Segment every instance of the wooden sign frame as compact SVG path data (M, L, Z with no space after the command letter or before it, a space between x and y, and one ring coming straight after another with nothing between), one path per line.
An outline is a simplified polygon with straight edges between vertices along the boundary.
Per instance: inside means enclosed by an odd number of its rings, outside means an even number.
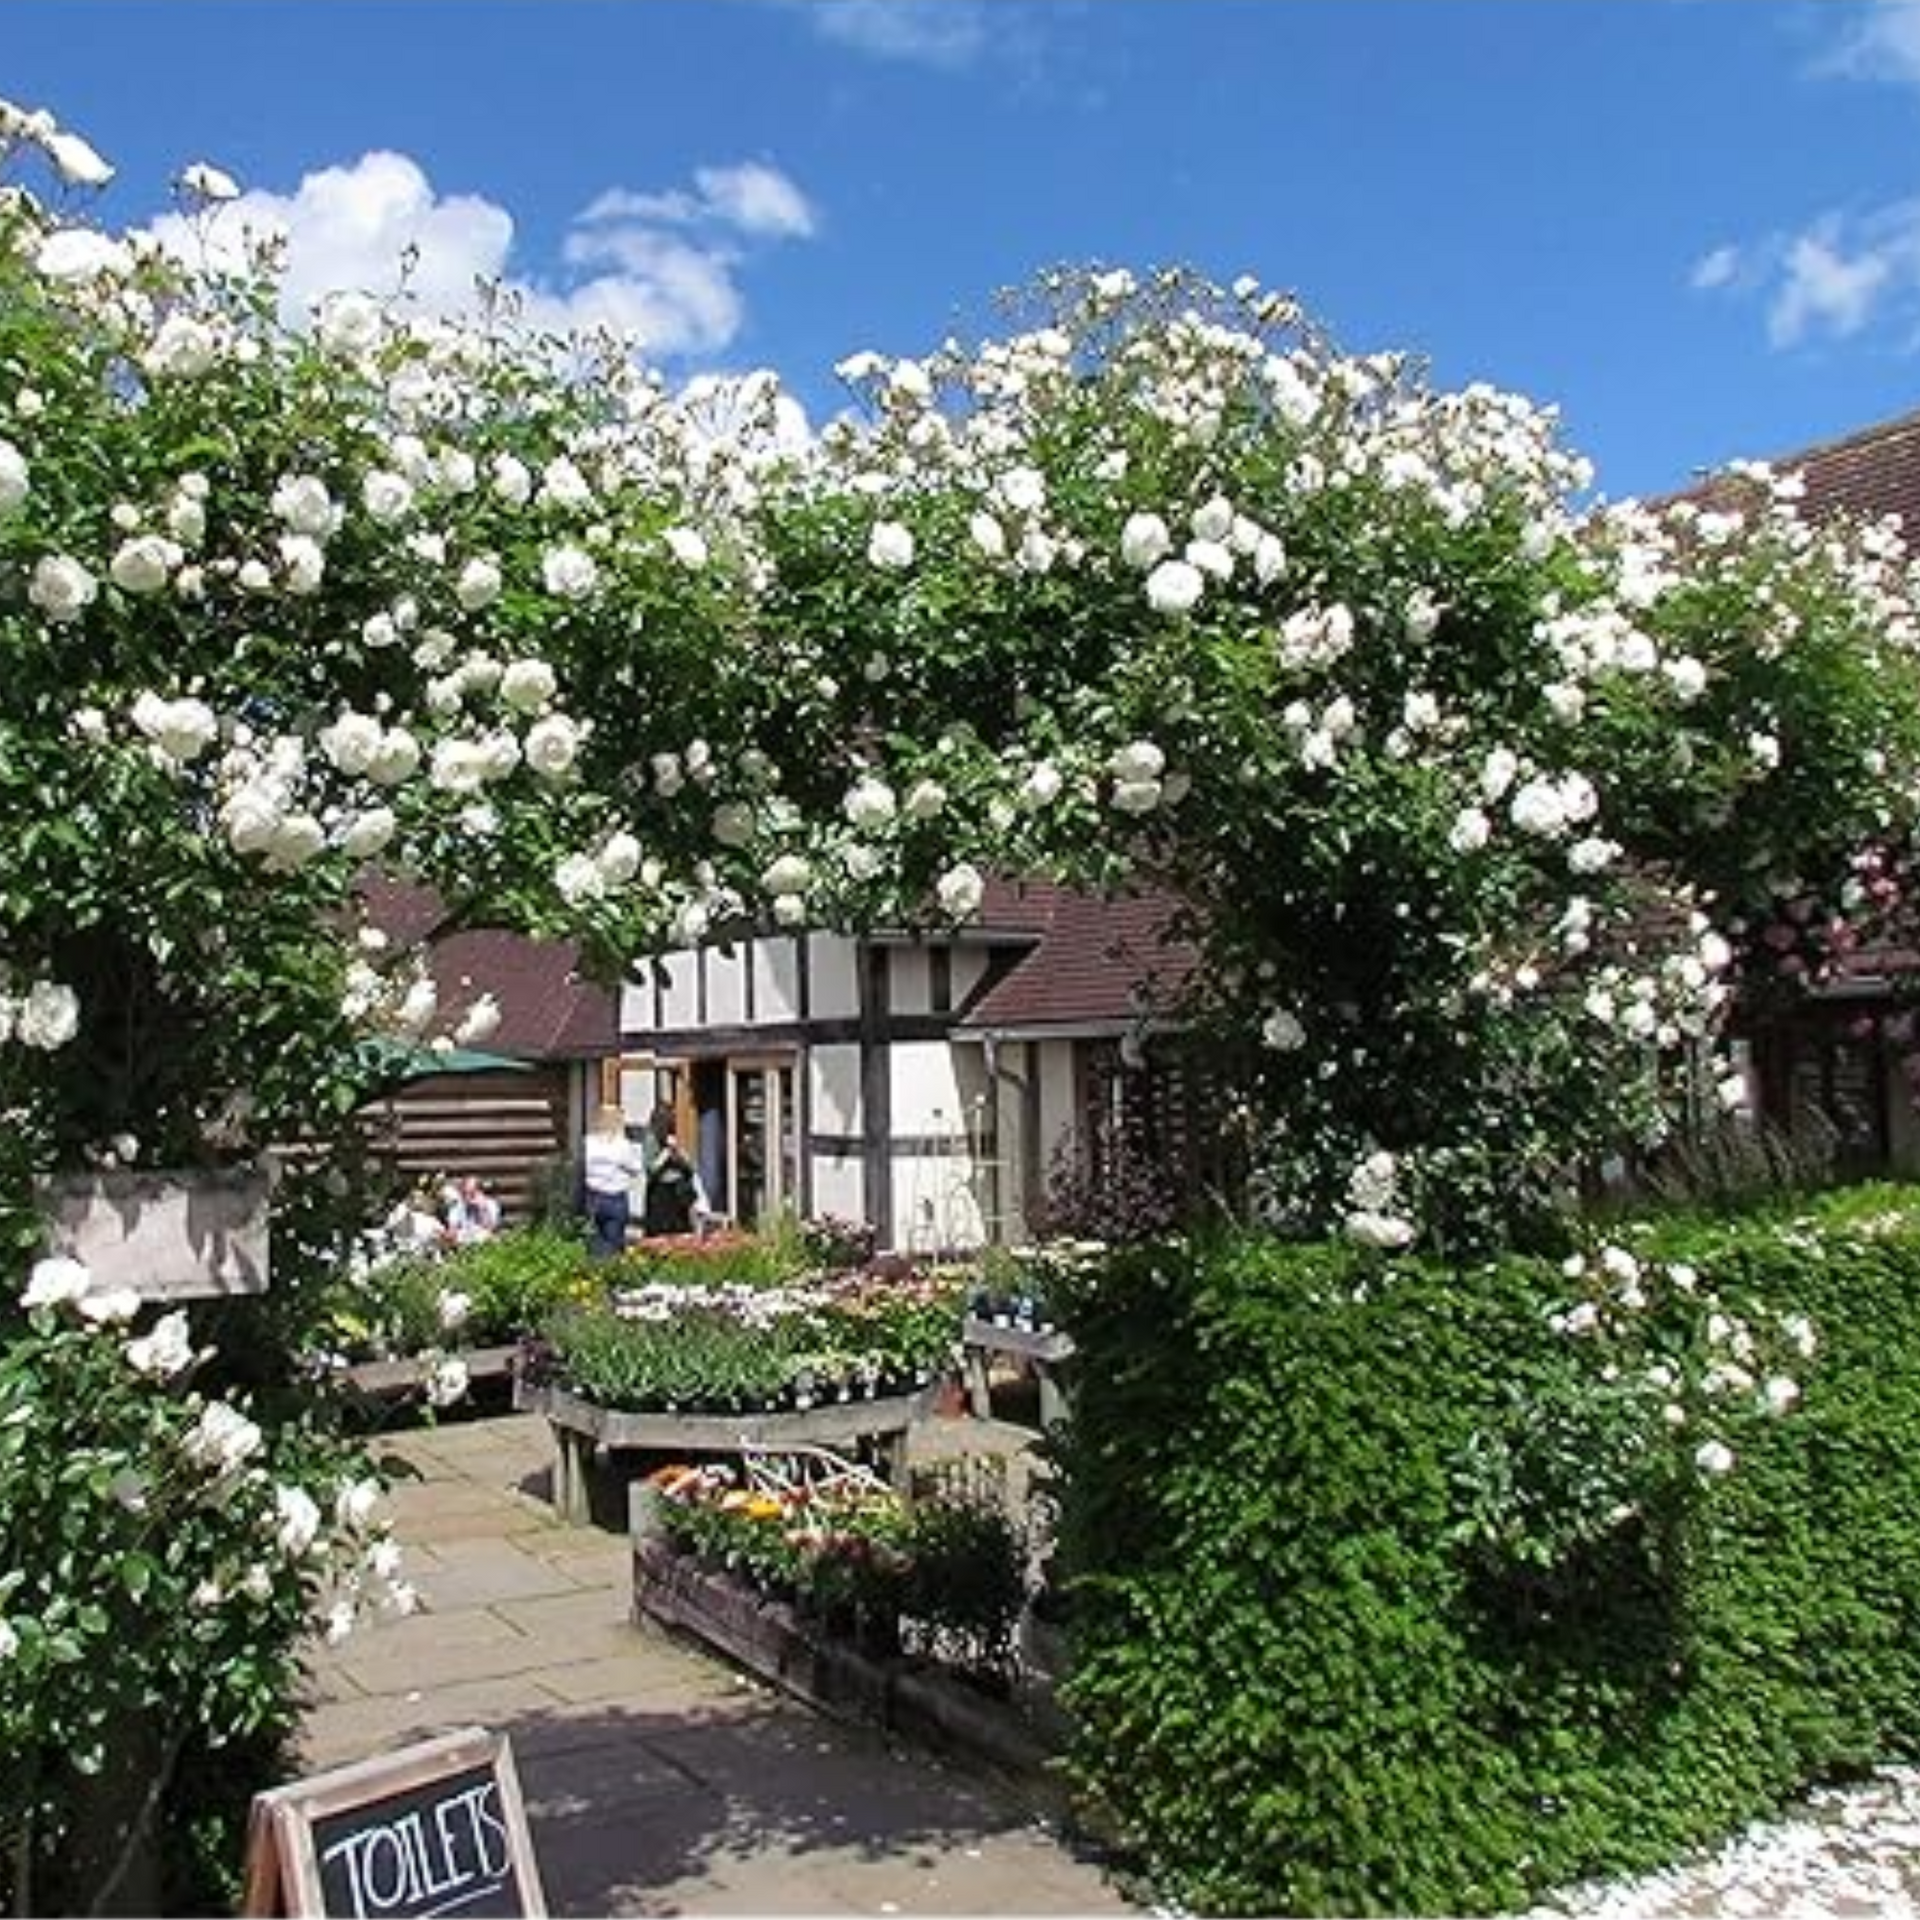
M251 1807L241 1914L249 1916L329 1916L314 1837L314 1824L361 1806L373 1806L439 1780L485 1769L498 1789L500 1818L520 1902L515 1911L542 1920L548 1915L508 1737L476 1727L450 1733L257 1794ZM414 1913L463 1911L459 1903L437 1908L410 1907ZM351 1911L333 1920L356 1920Z

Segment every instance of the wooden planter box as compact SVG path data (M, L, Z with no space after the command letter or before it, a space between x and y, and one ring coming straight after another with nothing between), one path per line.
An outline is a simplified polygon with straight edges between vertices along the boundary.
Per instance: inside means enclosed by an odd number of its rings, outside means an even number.
M930 1415L936 1391L931 1385L912 1394L838 1401L805 1410L769 1410L722 1414L613 1412L555 1385L534 1385L515 1375L514 1407L546 1416L557 1444L552 1497L558 1514L582 1525L591 1520L587 1478L593 1459L622 1451L660 1453L689 1458L736 1455L747 1445L771 1449L796 1446L843 1448L869 1440L877 1445L888 1477L898 1484L903 1476L908 1431Z
M824 1713L894 1733L1003 1773L1056 1811L1062 1795L1051 1773L1060 1746L1058 1717L1053 1715L1050 1739L1011 1704L1001 1703L910 1659L869 1654L827 1634L817 1622L677 1550L656 1530L656 1490L643 1486L633 1489L634 1618L687 1636Z

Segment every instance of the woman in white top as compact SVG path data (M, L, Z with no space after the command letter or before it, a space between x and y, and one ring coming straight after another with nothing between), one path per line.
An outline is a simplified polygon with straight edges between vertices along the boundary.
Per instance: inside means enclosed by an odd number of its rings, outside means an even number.
M603 1104L583 1142L583 1170L586 1206L591 1232L589 1257L598 1260L614 1257L625 1250L630 1212L630 1187L643 1165L641 1150L627 1135L625 1113L619 1105Z

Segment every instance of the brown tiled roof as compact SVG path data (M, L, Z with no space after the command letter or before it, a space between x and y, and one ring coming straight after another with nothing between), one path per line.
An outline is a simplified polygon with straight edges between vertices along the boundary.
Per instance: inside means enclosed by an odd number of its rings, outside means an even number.
M1846 513L1872 518L1897 513L1911 533L1920 535L1920 410L1860 430L1836 440L1777 458L1773 463L1779 470L1800 472L1806 481L1805 509L1815 515Z
M967 1008L958 1026L974 1031L1099 1030L1125 1026L1149 1013L1170 1011L1198 962L1192 946L1165 938L1180 903L1162 891L1123 897L1094 896L1043 883L991 882L977 923L987 931L1024 929L1033 934L1033 946Z
M442 1007L457 1013L482 992L492 992L503 1012L500 1027L482 1045L485 1050L524 1059L593 1058L618 1052L618 1015L616 994L579 978L574 971L579 951L573 943L533 939L499 929L460 930L430 941L431 964ZM416 943L429 938L444 916L443 904L430 889L371 879L361 887L369 922L398 942Z

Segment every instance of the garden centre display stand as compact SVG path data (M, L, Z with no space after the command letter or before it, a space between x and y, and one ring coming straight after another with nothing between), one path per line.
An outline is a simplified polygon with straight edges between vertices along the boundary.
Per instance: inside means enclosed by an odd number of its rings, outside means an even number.
M935 1394L932 1386L904 1395L834 1401L804 1410L775 1410L717 1414L615 1412L589 1402L556 1385L534 1385L515 1375L515 1408L545 1415L557 1444L552 1496L556 1512L573 1523L588 1524L590 1517L588 1474L595 1456L621 1452L653 1452L686 1459L740 1454L744 1445L777 1451L784 1447L819 1446L841 1449L866 1441L875 1447L886 1476L897 1485L902 1480L909 1429L929 1416Z
M962 1332L964 1377L971 1411L977 1419L991 1419L990 1366L995 1355L1016 1358L1031 1364L1038 1382L1040 1425L1046 1430L1066 1417L1066 1398L1061 1382L1061 1371L1076 1352L1070 1336L1055 1329L1036 1330L1009 1325L971 1315L965 1319Z
M921 1660L867 1650L835 1635L788 1604L759 1594L727 1573L675 1548L660 1526L658 1490L641 1483L630 1494L635 1619L690 1638L828 1715L895 1732L976 1765L990 1765L1042 1812L1058 1817L1065 1809L1050 1775L1052 1759L1065 1744L1066 1723L1051 1700L1049 1687L1022 1709L977 1691Z
M435 1362L417 1356L356 1362L342 1370L340 1378L353 1389L372 1398L387 1399L424 1387L434 1370ZM509 1377L519 1347L509 1344L461 1351L454 1356L463 1362L472 1383Z

